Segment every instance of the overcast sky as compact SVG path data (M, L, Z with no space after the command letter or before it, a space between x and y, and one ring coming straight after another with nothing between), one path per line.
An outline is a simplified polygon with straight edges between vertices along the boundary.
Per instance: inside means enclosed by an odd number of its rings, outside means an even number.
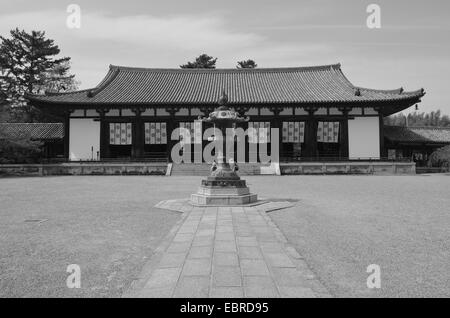
M344 72L353 84L365 87L384 89L394 89L402 86L406 90L414 90L424 87L427 93L420 106L420 111L431 111L439 108L450 115L450 2L446 0L425 1L421 0L343 0L316 0L312 1L290 0L129 0L125 1L85 0L0 0L0 34L7 35L10 29L17 27L27 30L45 30L50 38L54 39L61 49L61 54L72 58L72 68L83 88L93 87L104 77L110 64L143 67L170 67L175 68L202 53L206 53L218 57L218 68L235 67L236 61L251 58L261 67L306 66L341 62ZM369 29L366 25L366 8L371 2L381 6L381 29ZM72 3L81 6L81 29L71 29L66 26L67 6Z

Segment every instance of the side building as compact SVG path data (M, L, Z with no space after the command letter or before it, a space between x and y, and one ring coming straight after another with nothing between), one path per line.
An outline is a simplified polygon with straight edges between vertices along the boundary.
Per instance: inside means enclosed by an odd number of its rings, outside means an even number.
M392 126L385 126L384 130L385 140L385 146L389 161L390 160L397 160L408 159L416 163L416 167L424 167L429 165L429 156L435 151L440 148L450 145L450 127L414 127Z
M38 141L41 145L41 152L36 160L37 161L42 161L42 159L56 160L64 158L64 125L61 123L6 123L0 122L0 141L14 141L22 139L22 138L34 141ZM10 160L14 162L18 160ZM21 159L27 159L26 157ZM0 163L3 163L1 159Z
M388 156L384 149L383 118L420 102L425 93L423 89L407 92L402 89L390 90L377 90L355 86L344 76L340 64L309 67L257 69L154 69L111 66L105 77L95 88L66 93L26 96L30 103L46 112L61 116L65 122L64 145L64 156L71 161L96 160L170 160L171 148L179 141L170 139L173 129L181 127L191 130L193 137L201 134L207 127L197 120L199 116L206 116L217 107L217 101L223 90L228 96L228 105L243 116L250 116L250 121L241 128L279 128L279 156L283 161L360 160L379 160ZM247 153L249 143L266 143L270 151L270 139L259 136L248 136L245 141ZM191 141L205 145L209 142L198 137ZM199 148L188 143L185 147Z

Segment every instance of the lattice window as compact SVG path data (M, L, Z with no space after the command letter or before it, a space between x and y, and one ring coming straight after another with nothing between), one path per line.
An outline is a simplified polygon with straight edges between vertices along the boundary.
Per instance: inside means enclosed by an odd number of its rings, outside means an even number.
M340 127L339 122L325 122L319 121L318 123L317 136L317 140L318 142L329 143L338 143L339 141L339 129Z
M132 143L132 123L110 123L110 144L113 145L131 145Z
M285 143L304 143L305 126L305 122L293 122L289 121L291 122L283 122L282 129L282 142Z
M270 122L249 122L248 125L248 142L251 143L270 143Z
M165 122L147 122L144 124L145 134L145 144L167 144L167 126Z
M202 128L202 121L200 120L196 120L193 122L180 122L180 138L183 142L187 144L190 143L194 143L198 144L202 143L202 135L203 137Z

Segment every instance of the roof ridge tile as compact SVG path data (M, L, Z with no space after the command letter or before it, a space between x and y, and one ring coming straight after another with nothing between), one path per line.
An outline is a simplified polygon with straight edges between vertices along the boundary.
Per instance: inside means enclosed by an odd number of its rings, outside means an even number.
M340 69L341 65L339 62L335 64L330 64L311 66L294 66L286 67L248 68L210 68L212 69L204 68L157 68L135 67L114 65L110 65L110 69L117 69L126 71L147 72L163 72L186 73L219 73L223 72L228 73L242 73L249 72L247 73L282 72L289 72L308 71L321 70L336 69Z

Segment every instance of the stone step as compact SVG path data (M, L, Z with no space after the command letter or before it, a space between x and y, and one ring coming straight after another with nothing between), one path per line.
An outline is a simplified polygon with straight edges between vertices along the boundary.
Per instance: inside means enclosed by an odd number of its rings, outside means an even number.
M211 164L173 164L172 166L171 175L183 176L206 176L210 174L210 170ZM238 174L242 176L247 175L275 174L276 174L275 169L271 169L271 165L253 164L240 164Z

